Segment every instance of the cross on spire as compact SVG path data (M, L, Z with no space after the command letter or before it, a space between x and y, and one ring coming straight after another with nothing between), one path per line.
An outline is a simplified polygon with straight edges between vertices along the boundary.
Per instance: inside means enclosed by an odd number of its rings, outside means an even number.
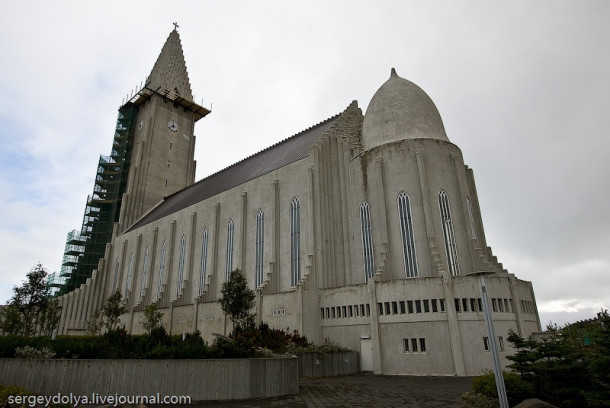
M179 26L177 22L175 22L173 23L174 27L174 31L175 29L177 32L177 29Z

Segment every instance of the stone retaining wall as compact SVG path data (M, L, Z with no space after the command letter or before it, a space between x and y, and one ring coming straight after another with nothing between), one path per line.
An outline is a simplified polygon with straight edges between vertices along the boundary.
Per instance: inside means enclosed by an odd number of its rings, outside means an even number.
M344 375L354 374L360 372L360 366L359 353L354 351L346 352L324 354L304 354L299 356L299 369L300 377L318 377Z
M146 396L156 395L167 396L190 396L192 401L244 399L272 397L299 393L298 358L288 358L233 359L211 360L147 360L35 359L0 359L0 383L22 386L38 395L70 395L90 396L94 393L99 395Z

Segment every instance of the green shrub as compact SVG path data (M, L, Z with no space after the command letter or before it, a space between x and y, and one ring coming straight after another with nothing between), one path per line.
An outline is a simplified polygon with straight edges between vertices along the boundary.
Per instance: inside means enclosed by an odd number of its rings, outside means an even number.
M19 407L19 405L13 404L8 404L8 396L27 395L32 395L32 393L26 389L22 387L10 385L4 386L0 384L0 407L4 408L5 407Z
M22 347L17 347L15 350L15 354L17 358L43 359L49 359L55 357L56 353L47 347L37 348L30 346L26 346Z
M528 398L532 398L534 394L532 386L517 373L511 372L503 371L503 376L509 404L512 406L517 404ZM492 399L497 400L498 398L494 373L488 370L485 374L475 377L473 381L472 390L475 394L479 394Z
M472 391L465 393L461 396L466 402L475 407L480 408L499 408L499 403L497 399L481 394Z

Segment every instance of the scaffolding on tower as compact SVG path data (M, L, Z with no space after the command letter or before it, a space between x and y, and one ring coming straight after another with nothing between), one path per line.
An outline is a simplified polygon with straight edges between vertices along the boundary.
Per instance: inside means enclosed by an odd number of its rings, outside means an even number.
M138 107L129 101L119 109L112 149L110 156L100 156L92 194L88 196L85 209L81 230L68 235L60 277L64 277L65 281L59 290L59 294L65 294L77 288L87 280L98 266L99 261L104 255L106 244L111 241L114 223L118 222L119 218L122 196L126 189L130 158L135 128L135 123Z

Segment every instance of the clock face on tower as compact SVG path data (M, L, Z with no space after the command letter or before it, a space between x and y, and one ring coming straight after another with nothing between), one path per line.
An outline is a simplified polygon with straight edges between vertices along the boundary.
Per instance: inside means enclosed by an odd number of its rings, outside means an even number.
M169 130L173 132L177 132L179 128L177 121L171 120L169 121L168 122L168 126Z

